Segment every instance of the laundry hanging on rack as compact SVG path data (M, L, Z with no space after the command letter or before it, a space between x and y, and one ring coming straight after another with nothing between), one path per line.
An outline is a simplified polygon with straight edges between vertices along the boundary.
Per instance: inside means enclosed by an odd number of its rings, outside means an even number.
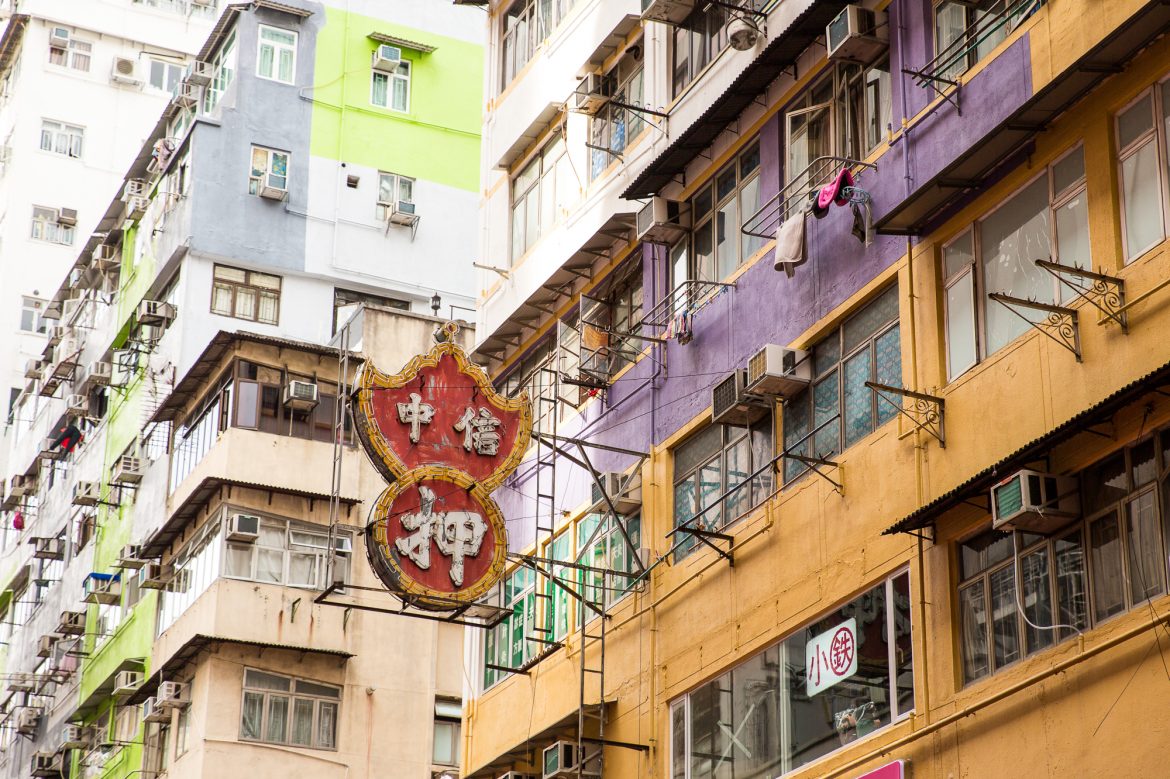
M774 269L778 271L783 270L789 278L793 277L795 268L806 261L805 221L806 213L802 210L782 222L777 229Z

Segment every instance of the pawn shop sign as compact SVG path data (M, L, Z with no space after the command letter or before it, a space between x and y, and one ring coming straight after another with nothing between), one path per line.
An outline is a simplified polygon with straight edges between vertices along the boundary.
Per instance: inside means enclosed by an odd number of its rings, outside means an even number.
M497 393L484 373L454 342L455 325L445 326L447 340L409 362L398 375L385 375L367 361L355 390L354 414L356 431L369 458L390 485L373 506L367 531L367 552L373 569L386 586L418 606L448 610L482 597L502 576L508 540L502 514L490 494L518 465L531 438L532 412L526 393L512 400Z

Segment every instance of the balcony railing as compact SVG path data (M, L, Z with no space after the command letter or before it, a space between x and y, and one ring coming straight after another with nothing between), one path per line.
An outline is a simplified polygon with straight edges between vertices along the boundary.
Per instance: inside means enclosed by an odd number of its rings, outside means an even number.
M832 180L842 168L848 168L857 179L865 169L877 169L876 165L845 157L823 156L815 159L776 194L744 221L741 231L746 235L767 239L775 238L778 227L796 211L802 211L809 203L812 196Z

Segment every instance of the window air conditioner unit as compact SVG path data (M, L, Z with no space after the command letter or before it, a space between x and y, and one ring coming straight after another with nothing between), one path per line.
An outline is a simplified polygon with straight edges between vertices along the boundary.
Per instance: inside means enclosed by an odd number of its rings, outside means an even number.
M374 70L382 72L392 73L396 71L402 59L402 52L400 48L386 44L380 44L373 54L372 66Z
M37 481L35 476L15 475L10 478L9 492L12 496L19 497L23 497L31 494L35 492L37 488Z
M139 325L162 326L168 324L175 319L176 313L175 308L172 304L160 301L142 300L139 304L137 310L137 321Z
M10 676L8 687L9 691L20 692L32 692L37 684L33 674L23 673L18 673Z
M41 375L42 367L41 361L38 359L31 359L26 362L24 374L26 379L37 379Z
M197 86L202 87L209 85L214 75L214 69L210 62L196 61L190 64L186 72L184 79L187 83Z
M748 426L764 417L768 411L768 404L748 395L745 390L747 371L739 368L714 386L712 392L712 421L717 424L736 426Z
M112 470L111 479L112 483L125 485L130 484L137 484L141 482L143 475L143 468L140 458L130 455L122 455L115 462Z
M694 0L643 0L641 19L645 21L655 21L673 25L677 25L686 20L696 6Z
M589 512L607 512L609 508L602 491L602 487L617 511L623 515L628 515L637 511L641 506L642 499L640 473L635 473L628 477L628 485L623 490L623 485L627 479L624 474L615 472L604 472L598 474L602 483L600 487L596 482L592 484L592 503Z
M126 203L126 218L132 221L140 220L146 213L149 207L150 203L149 199L145 197L131 197Z
M38 642L37 657L44 658L48 658L52 656L53 650L55 645L58 641L59 637L52 634L45 634L40 637Z
M575 775L577 766L577 746L574 742L566 741L558 741L544 749L542 757L542 771L544 779L558 779Z
M60 752L53 753L47 752L37 752L32 755L31 764L31 777L62 777L64 769L64 754Z
M119 578L112 574L95 573L88 574L83 583L84 595L83 599L85 603L111 605L116 604L120 601L121 591L121 583Z
M137 77L136 73L137 67L134 59L119 57L114 57L111 69L110 77L111 81L121 84L136 86L141 85L142 81Z
M126 181L121 198L124 202L128 202L131 198L146 196L148 193L146 181L141 179L131 179Z
M34 547L33 558L44 560L63 560L65 555L65 547L63 539L56 537L35 537L31 540Z
M859 5L853 4L845 7L826 27L826 40L829 59L855 61L866 63L871 61L884 52L888 46L888 31L885 12L877 12L863 8Z
M165 681L160 683L157 694L157 700L160 708L185 708L191 703L187 698L187 684L182 682L172 681Z
M41 715L39 710L29 707L22 707L16 717L16 731L23 735L34 735L41 721ZM31 692L34 684L31 678L24 678L21 683L28 688L19 691ZM10 685L10 689L16 689L14 685Z
M51 29L49 43L50 47L59 48L64 48L68 47L70 40L70 33L66 28L58 27Z
M590 73L580 80L574 93L574 107L577 112L592 116L597 114L609 101L607 81L603 75L598 73Z
M789 398L797 394L809 385L812 378L811 357L807 352L787 349L772 343L763 347L748 360L746 391L752 394Z
M91 267L99 271L104 272L112 269L120 264L120 254L117 246L106 244L100 244L94 249L91 259Z
M61 225L68 226L76 226L78 217L76 209L68 208L60 208L58 212L57 222Z
M291 380L284 388L282 402L285 407L300 410L311 410L317 406L319 397L318 387L315 383L297 380Z
M70 394L67 398L67 411L70 415L81 416L87 415L89 409L88 396L80 394Z
M58 623L56 627L56 632L68 635L80 635L84 634L86 621L86 612L82 611L66 610L60 613Z
M272 200L283 201L287 195L287 190L284 188L273 186L262 182L259 191L260 197Z
M142 566L139 571L139 578L138 583L140 588L160 590L165 589L174 577L172 565L150 562Z
M638 240L650 243L671 244L685 236L690 228L690 213L685 204L659 197L652 197L650 201L637 212L636 221Z
M62 731L61 747L65 749L85 749L91 746L93 742L93 731L87 727L75 724L65 725Z
M118 671L114 678L114 683L113 694L116 696L126 696L131 695L137 691L141 686L144 680L143 672L131 670Z
M124 569L142 569L148 562L141 557L141 547L136 544L127 544L122 549L119 555L118 562L118 566Z
M142 707L143 721L151 723L169 723L171 720L171 713L170 709L159 708L157 698L152 696L143 701Z
M1080 502L1076 479L1024 469L991 487L991 500L994 529L1027 531L1041 533L1051 532L1080 515Z
M72 504L76 506L96 506L100 501L100 483L92 481L78 481L73 485Z
M91 363L85 368L79 383L84 391L96 387L110 384L112 373L112 363L98 360Z
M226 537L230 541L253 542L258 538L260 518L254 515L240 514L234 514L229 519Z
M417 218L416 211L416 207L413 202L402 200L398 200L390 211L388 217L389 221L394 224L405 225L410 225L414 223Z

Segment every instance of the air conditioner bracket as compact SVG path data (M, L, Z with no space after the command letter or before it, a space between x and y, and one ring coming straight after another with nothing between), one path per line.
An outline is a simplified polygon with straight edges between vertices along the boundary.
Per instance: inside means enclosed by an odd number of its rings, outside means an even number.
M897 412L910 421L916 429L924 431L934 437L939 443L941 448L945 448L944 406L945 402L943 398L883 384L867 381L864 385L872 390L878 398L894 408ZM910 401L908 406L890 399L889 394L898 395Z
M999 293L988 293L989 299L1001 304L1033 328L1039 331L1059 345L1073 353L1079 363L1082 359L1077 311L1068 307L1015 297ZM1024 314L1021 309L1040 311L1046 314L1042 321L1035 321Z
M1075 266L1067 266L1047 260L1036 259L1035 264L1053 276L1064 286L1071 290L1081 299L1098 309L1105 317L1102 322L1112 321L1118 324L1123 334L1128 334L1128 319L1125 302L1124 280L1117 277L1095 272ZM1069 276L1080 279L1081 283L1070 281Z

